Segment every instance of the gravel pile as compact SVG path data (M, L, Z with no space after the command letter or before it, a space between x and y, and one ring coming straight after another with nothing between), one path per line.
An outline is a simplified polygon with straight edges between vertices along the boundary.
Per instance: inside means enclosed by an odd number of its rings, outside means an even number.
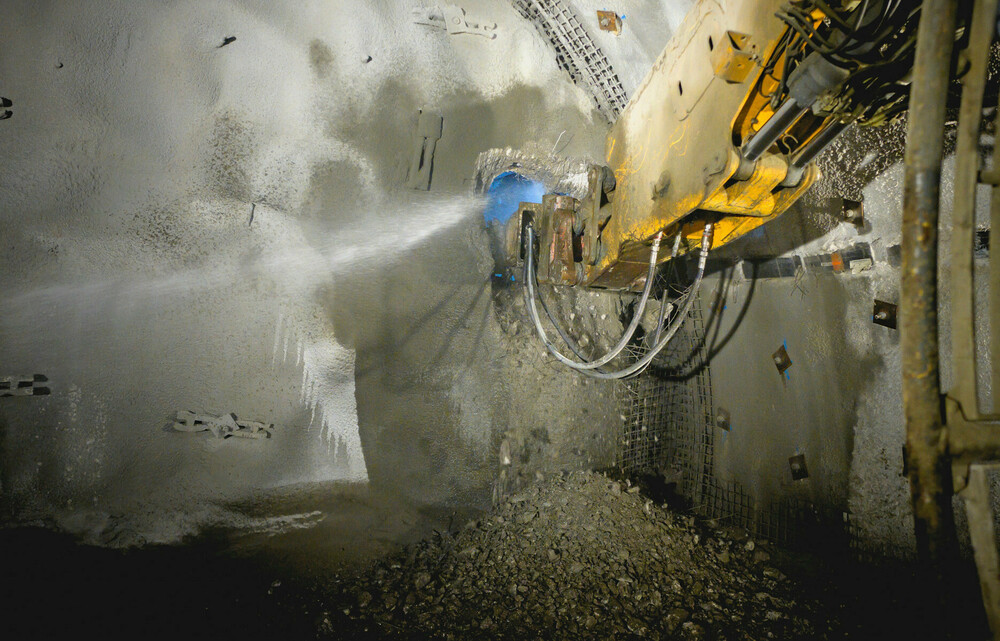
M592 472L575 472L534 485L515 495L482 519L470 522L454 536L443 535L411 547L374 567L352 587L351 604L341 612L370 634L393 638L531 638L771 639L814 637L814 628L805 615L813 605L794 600L795 586L779 571L768 564L769 555L751 539L699 529L691 519L669 512L638 493L637 488Z

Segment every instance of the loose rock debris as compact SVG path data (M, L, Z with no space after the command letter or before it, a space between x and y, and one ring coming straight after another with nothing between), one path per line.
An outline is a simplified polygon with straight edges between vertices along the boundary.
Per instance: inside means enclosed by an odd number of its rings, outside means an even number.
M796 601L794 584L768 563L769 556L755 540L697 529L692 519L665 510L631 488L594 472L574 472L537 484L509 498L486 517L468 523L458 534L424 541L377 565L353 585L347 599L353 603L335 615L345 614L374 637L461 639L471 638L676 639L795 639L815 636L809 613L815 612L815 604ZM322 626L331 637L339 636L328 616Z

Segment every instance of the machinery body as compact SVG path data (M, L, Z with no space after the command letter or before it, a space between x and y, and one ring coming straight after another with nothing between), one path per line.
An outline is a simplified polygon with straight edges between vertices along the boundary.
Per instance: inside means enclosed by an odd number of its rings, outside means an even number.
M539 237L538 281L610 289L635 289L642 286L653 236L662 231L667 237L682 234L679 256L698 247L704 222L716 224L712 248L727 244L786 211L820 176L811 159L845 127L849 120L824 108L840 101L850 72L803 46L795 50L796 36L790 25L775 16L785 0L701 0L692 9L606 138L605 165L590 167L588 195L579 200L562 196L545 199L540 206L525 203L509 223L507 253L517 263L524 221L531 219ZM808 19L819 27L826 20L820 11L812 9ZM849 45L860 50L860 43L843 36ZM789 57L799 55L795 60L788 78Z
M737 0L724 3L702 2L695 6L609 133L606 144L606 162L613 172L615 188L608 209L591 207L588 228L593 260L585 284L615 289L627 287L645 272L650 238L661 230L672 236L694 211L723 213L716 223L714 246L725 244L784 212L815 179L818 173L813 167L795 187L779 187L788 172L788 160L776 154L765 153L745 179L733 180L741 165L741 153L734 141L743 140L754 118L739 118L759 92L763 64L785 26L773 16L779 2L746 2ZM698 245L701 221L693 220L689 230L690 248ZM601 230L602 214L611 213ZM591 202L602 195L591 192Z
M900 328L903 409L908 433L904 453L910 485L918 555L925 563L928 593L944 615L934 618L929 634L948 639L955 612L948 606L957 554L953 493L963 498L986 614L995 639L1000 640L1000 563L989 475L1000 469L1000 253L989 254L990 306L984 311L977 291L977 194L982 186L991 189L991 228L1000 227L1000 146L994 145L992 164L983 163L981 136L985 113L1000 127L996 95L986 93L998 36L998 0L702 0L693 8L607 136L605 163L588 169L588 193L580 199L548 194L540 204L523 203L506 230L507 259L524 262L525 305L543 345L558 361L587 376L620 380L642 373L683 322L704 275L709 249L724 245L785 212L820 176L812 161L847 125L878 126L892 121L912 105L907 138L903 192ZM547 309L548 320L579 361L562 353L548 337L535 305L535 282L642 291L631 311L632 322L615 348L600 357L584 355ZM945 130L955 88L962 98L958 111L951 223L951 388L942 396L939 345L939 222ZM635 339L636 320L643 315L657 264L699 248L697 272L689 289L674 299L686 305L671 314L661 312L653 330ZM981 389L979 339L988 326L993 388ZM661 240L673 238L673 251L661 256ZM667 309L669 290L664 288L660 310ZM621 356L630 340L638 349Z

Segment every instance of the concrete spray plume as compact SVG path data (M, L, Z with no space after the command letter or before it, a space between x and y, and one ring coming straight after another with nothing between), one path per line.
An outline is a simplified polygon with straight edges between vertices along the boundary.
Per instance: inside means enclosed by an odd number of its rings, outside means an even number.
M103 279L45 287L14 295L6 300L0 313L6 341L16 341L28 332L22 339L35 343L39 339L36 330L39 321L73 317L79 322L92 315L100 317L115 312L137 312L146 307L156 307L172 297L185 296L229 287L250 277L264 279L274 284L280 294L296 297L310 293L317 287L332 282L338 275L381 266L403 259L408 251L424 245L437 235L468 220L482 209L482 201L469 195L407 204L405 212L377 214L331 233L318 244L286 233L275 242L273 247L258 255L247 256L238 262L214 263L210 260L202 265L161 275ZM391 206L381 205L375 209L389 210Z

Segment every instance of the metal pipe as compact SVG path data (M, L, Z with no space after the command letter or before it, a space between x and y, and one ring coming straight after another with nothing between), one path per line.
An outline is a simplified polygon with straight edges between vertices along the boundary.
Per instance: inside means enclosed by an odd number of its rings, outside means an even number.
M951 284L951 320L953 383L947 394L960 403L965 418L974 419L980 415L977 396L977 368L975 342L976 301L974 294L974 241L977 174L980 164L979 145L984 93L989 70L990 46L996 26L992 18L996 16L997 0L976 0L969 28L969 39L966 54L969 64L968 70L962 79L962 91L956 138L955 166L952 213ZM990 278L991 289L1000 279ZM994 158L1000 158L1000 151L994 148ZM992 345L1000 344L1000 340L993 340ZM991 300L990 311L996 309Z
M755 161L809 108L800 106L793 98L788 98L782 105L768 120L743 148L743 155L747 160Z
M951 504L952 482L946 435L942 425L939 368L937 274L940 183L946 101L956 26L957 3L952 0L925 0L919 26L906 147L903 203L900 326L902 361L902 385L909 472L918 554L940 573L954 550L954 522Z
M787 188L795 187L801 182L806 166L838 136L846 129L847 123L837 121L827 126L815 136L800 150L791 159L785 179L780 183L780 187Z
M791 165L797 167L805 167L838 136L839 136L849 124L838 120L828 125L808 142L792 158Z

